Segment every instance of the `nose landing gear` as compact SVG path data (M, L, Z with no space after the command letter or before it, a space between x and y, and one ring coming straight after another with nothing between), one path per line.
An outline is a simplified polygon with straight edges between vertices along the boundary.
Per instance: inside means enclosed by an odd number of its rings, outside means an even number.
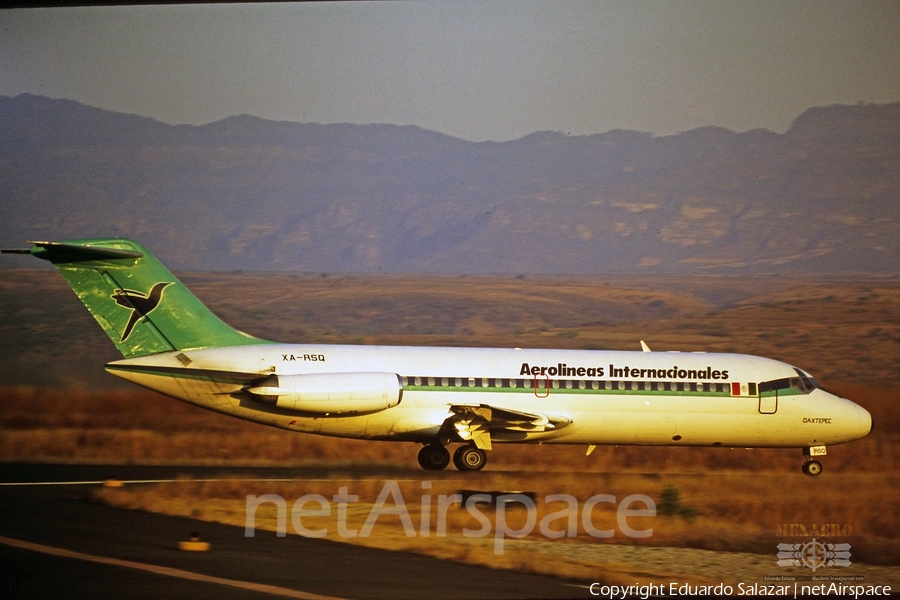
M820 462L815 460L809 460L803 464L802 469L803 473L810 476L816 476L820 474L823 468Z
M822 465L819 461L812 458L814 456L822 456L826 455L826 446L812 446L814 447L804 448L805 461L802 467L803 473L809 476L817 476L821 473L823 469Z

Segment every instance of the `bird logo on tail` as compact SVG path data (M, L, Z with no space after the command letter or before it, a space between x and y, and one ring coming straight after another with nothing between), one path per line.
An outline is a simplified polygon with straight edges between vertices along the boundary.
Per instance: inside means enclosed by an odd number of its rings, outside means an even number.
M164 289L175 282L161 282L154 285L148 294L133 290L123 289L116 289L112 297L118 305L130 309L132 313L123 333L120 341L123 342L129 337L138 321L157 308L161 301Z

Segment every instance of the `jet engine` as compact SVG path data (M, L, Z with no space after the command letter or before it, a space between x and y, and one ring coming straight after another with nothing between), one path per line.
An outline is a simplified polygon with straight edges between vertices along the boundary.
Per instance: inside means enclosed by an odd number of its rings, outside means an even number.
M380 372L357 372L353 373L333 373L294 375L270 375L254 382L247 390L255 401L291 411L324 415L349 415L375 413L398 405L402 398L402 382L397 374Z

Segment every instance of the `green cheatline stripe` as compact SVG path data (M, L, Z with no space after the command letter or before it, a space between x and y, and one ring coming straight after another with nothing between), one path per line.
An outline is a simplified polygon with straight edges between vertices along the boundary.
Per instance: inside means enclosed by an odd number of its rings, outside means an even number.
M449 384L445 386L437 385L404 385L404 391L470 393L474 392L535 394L543 397L548 391L552 394L615 395L694 396L698 395L722 397L735 397L748 398L757 396L731 396L730 389L726 391L680 390L598 389L574 387L568 388L563 386L550 388L538 387L536 391L533 386L502 387L498 386L458 386ZM194 380L209 380L220 383L244 384L267 375L259 374L160 366L120 365L108 364L107 370L147 374ZM791 388L777 391L779 397L802 395L803 392ZM420 380L441 379L440 377L419 377ZM652 383L685 383L683 382L642 382L646 384ZM401 376L405 380L417 378L413 376ZM466 379L453 377L447 380ZM764 392L763 397L773 397Z
M701 394L708 396L732 397L730 392L678 391L648 390L584 389L576 388L572 389L551 387L549 391L552 396L560 393L571 394L598 395L614 395L631 394L665 396L680 396ZM403 391L424 391L439 392L443 391L458 392L522 393L535 394L535 389L531 387L519 387L515 388L497 387L433 386L405 386ZM544 388L537 388L537 395L542 396L546 394L548 390Z

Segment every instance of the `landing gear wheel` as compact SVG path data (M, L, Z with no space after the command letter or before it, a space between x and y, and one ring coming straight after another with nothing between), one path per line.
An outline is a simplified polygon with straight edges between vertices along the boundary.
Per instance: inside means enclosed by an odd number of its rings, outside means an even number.
M813 460L807 462L803 465L802 470L806 475L812 476L816 476L821 473L823 468L820 462Z
M483 450L470 446L463 446L454 451L453 462L457 469L461 471L480 471L486 465L486 454Z
M418 462L423 469L430 470L442 470L450 463L450 455L448 450L440 445L434 444L430 444L423 447L418 454Z

